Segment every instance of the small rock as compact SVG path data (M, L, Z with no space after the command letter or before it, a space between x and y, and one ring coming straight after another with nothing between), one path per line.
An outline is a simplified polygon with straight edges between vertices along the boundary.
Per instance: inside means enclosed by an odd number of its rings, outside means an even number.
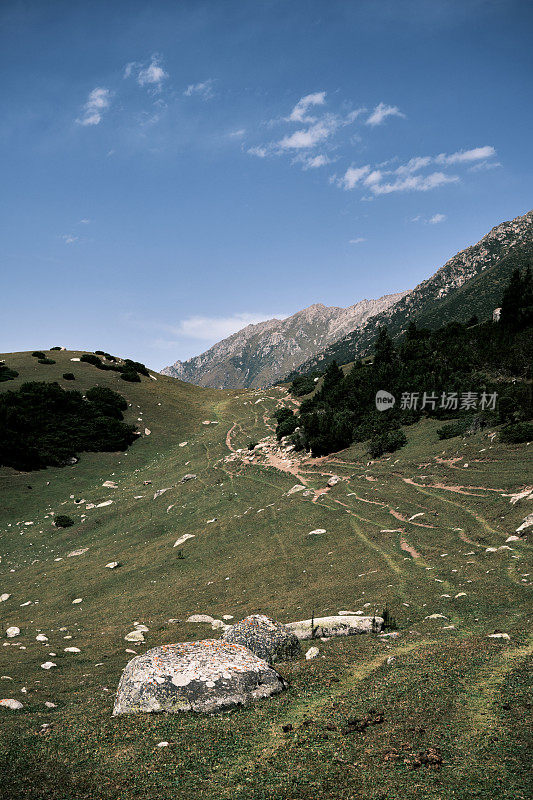
M192 538L196 538L194 534L185 534L183 535L177 539L173 546L174 547L180 546L181 545L188 540Z
M124 637L125 641L130 642L141 643L145 641L144 636L142 631L138 630L134 630L129 633Z
M495 638L507 640L511 640L509 634L505 633L494 633L488 635L488 638Z
M23 704L15 699L0 699L0 706L16 711L16 710L20 710L23 708Z
M105 566L105 568L111 569L115 569L119 567L120 566L120 562L116 561L110 561L112 562L108 562Z
M157 744L158 749L159 748L163 748L169 746L169 742L167 741L162 741Z
M81 651L79 648L75 647L66 647L68 648L64 648L64 652L69 653L81 653Z
M20 629L16 626L11 626L7 628L6 633L7 638L12 638L16 637L21 634L20 633Z
M305 654L305 656L306 660L310 660L315 658L319 653L319 648L314 646L310 648L309 648Z
M36 641L43 642L48 642L48 638L46 635L42 634L38 634L36 637Z
M0 602L4 602L8 600L11 596L11 594L5 593L4 593L0 595Z
M106 488L111 488L115 489L118 488L118 484L114 481L108 480L101 485Z
M52 668L57 667L57 663L56 665L55 663L50 661L47 661L42 664L41 663L41 668L42 668L46 670L50 670Z
M72 604L80 604L83 600L83 598L77 598L72 601Z
M196 480L197 479L197 475L191 473L183 476L181 480L180 479L180 484L182 484L192 480Z
M310 536L315 535L320 535L326 533L326 529L316 529L311 531L307 534Z
M327 487L332 487L338 484L341 480L339 476L335 475L332 475L327 482Z
M56 708L57 706L58 705L54 703L49 701L45 701L44 705L48 708L50 709L52 708Z

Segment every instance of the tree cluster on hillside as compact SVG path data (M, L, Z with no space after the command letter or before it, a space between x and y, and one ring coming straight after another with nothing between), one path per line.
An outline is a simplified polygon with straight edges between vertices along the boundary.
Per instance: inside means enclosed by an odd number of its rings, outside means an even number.
M140 362L134 361L130 359L126 359L121 363L117 363L116 357L102 351L96 351L95 354L88 353L81 356L80 361L90 364L102 370L114 371L120 373L122 379L128 382L140 382L140 374L144 375L148 378L149 372L145 365ZM104 356L106 360L113 362L109 364L104 363L99 356Z
M373 362L365 364L358 360L346 375L334 361L326 368L320 390L302 402L298 415L286 410L277 414L279 438L290 435L295 445L312 451L313 455L322 455L343 449L354 442L370 440L369 453L373 457L396 450L407 441L401 426L410 425L425 414L446 420L461 417L460 430L444 430L443 438L466 431L472 425L479 427L489 422L520 426L521 434L507 431L508 442L531 433L531 368L533 361L533 286L531 269L522 274L516 269L504 293L500 322L470 320L467 324L452 323L437 330L420 329L412 322L396 346L385 328L381 328L376 342ZM381 390L394 396L396 402L385 410L377 410L376 393Z
M2 434L0 441L0 465L12 467L20 470L32 470L52 466L62 466L78 453L84 451L123 451L137 438L133 426L123 422L123 412L128 406L122 395L105 388L97 387L88 390L85 397L78 391L65 391L57 383L37 382L27 382L16 391L10 391L0 394L0 427Z

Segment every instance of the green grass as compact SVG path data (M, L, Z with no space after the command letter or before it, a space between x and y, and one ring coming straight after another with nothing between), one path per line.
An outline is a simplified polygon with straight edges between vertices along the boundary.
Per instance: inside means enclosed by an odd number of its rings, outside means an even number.
M501 546L531 509L526 500L513 505L504 496L527 485L530 453L526 445L491 444L485 435L438 441L439 421L423 421L407 430L407 447L370 465L363 445L354 446L328 461L307 465L302 476L313 488L324 488L329 472L348 478L314 503L298 494L284 496L296 479L270 467L224 463L226 433L236 423L233 445L243 447L265 435L280 392L203 390L160 375L129 385L116 375L70 359L82 354L53 351L55 365L40 365L27 353L0 355L20 376L0 386L3 392L28 380L57 380L65 388L87 389L97 384L119 391L131 404L125 419L150 430L125 453L82 454L76 466L23 474L0 468L0 591L12 594L0 607L1 628L18 624L22 635L0 650L0 676L0 696L21 699L23 712L1 711L0 798L32 800L203 798L207 800L302 800L322 798L520 800L527 797L527 665L532 653L526 634L531 597L529 548L526 542L512 543L513 551L485 552L486 547ZM129 657L124 636L138 620L151 628L138 652L159 644L216 636L208 626L167 622L197 613L243 615L260 611L285 622L344 609L381 610L386 602L399 623L400 638L383 642L372 636L319 641L320 657L279 666L292 688L253 707L211 717L188 714L111 717L114 692ZM340 732L348 717L364 715L373 708L383 712L385 721L361 734ZM442 769L410 769L414 753L435 746L443 757ZM62 531L52 526L51 512L69 514L77 524ZM186 558L179 559L173 542L186 532L195 535L181 547ZM510 643L486 638L495 628L510 633ZM50 637L46 645L34 641L38 630ZM402 540L421 555L415 559L402 548ZM326 528L324 536L306 537L310 529ZM48 672L39 667L47 659L59 665ZM192 471L198 480L179 484L181 477ZM115 571L103 566L115 559L123 565ZM81 648L81 654L63 653L69 644ZM69 551L87 547L85 554L68 558ZM448 619L425 620L431 613L443 613ZM75 382L60 378L66 370L75 373ZM111 506L85 509L110 498ZM110 478L119 489L101 487ZM393 747L400 758L385 760ZM154 501L155 490L170 489ZM453 492L435 485L466 488Z

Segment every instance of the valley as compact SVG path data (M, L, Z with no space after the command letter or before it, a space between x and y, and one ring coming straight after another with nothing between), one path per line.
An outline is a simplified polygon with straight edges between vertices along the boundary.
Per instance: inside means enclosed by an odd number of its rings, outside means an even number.
M527 798L527 666L530 661L531 558L527 535L509 540L532 510L529 445L501 443L490 427L465 438L437 439L438 420L424 418L408 429L408 444L399 451L372 461L362 444L316 459L277 444L274 435L276 408L297 403L282 386L264 390L218 390L199 388L153 372L138 383L125 383L116 372L102 372L89 363L70 361L81 353L58 350L55 365L38 364L27 352L1 356L20 376L0 387L4 392L30 380L57 380L65 388L87 389L97 384L117 391L129 401L124 421L135 424L142 435L125 453L82 453L77 464L25 473L1 468L0 594L10 596L1 603L0 694L23 703L20 711L2 710L1 798L207 798L352 798ZM318 657L276 665L291 686L287 691L249 707L211 716L193 714L110 716L118 680L131 655L159 645L221 636L210 624L186 622L192 614L206 614L218 619L264 613L283 623L349 611L380 615L386 606L397 620L398 636L356 636L317 640ZM383 720L359 732L347 726L346 719L375 714ZM147 627L142 644L124 640L136 623ZM52 525L54 514L69 514L75 525L63 530ZM68 368L76 377L71 385L60 378ZM15 638L4 635L10 625L21 629Z

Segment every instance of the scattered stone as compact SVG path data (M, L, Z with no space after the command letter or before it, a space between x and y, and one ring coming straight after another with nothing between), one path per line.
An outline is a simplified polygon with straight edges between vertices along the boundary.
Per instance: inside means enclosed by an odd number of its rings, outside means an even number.
M142 631L136 629L127 634L124 638L126 642L143 643L145 639Z
M58 705L54 703L49 701L45 701L44 705L48 708L50 709L52 708L56 708L57 706Z
M66 647L68 648L64 648L64 652L69 653L81 653L81 651L79 648L75 647Z
M180 546L181 545L186 541L192 538L196 538L194 534L185 534L183 535L177 539L173 546L174 547Z
M0 706L11 709L15 711L23 709L23 704L15 699L9 699L0 699Z
M107 480L102 484L103 487L108 488L112 488L114 489L118 488L118 484L115 481Z
M437 613L435 613L425 617L424 619L448 619L445 615Z
M11 594L5 593L4 593L0 595L0 602L4 602L8 600L11 596Z
M532 513L525 517L525 518L522 523L516 530L517 533L527 529L529 527L533 526L533 513Z
M232 620L234 618L233 615L226 614L221 617L225 620Z
M244 647L220 640L205 640L197 642L188 642L158 647L132 659L125 668L119 684L113 714L165 711L171 713L190 711L210 713L240 705L247 705L254 701L281 692L289 685L275 670Z
M271 664L277 661L283 661L298 658L301 654L301 648L297 636L286 626L264 615L256 614L245 618L238 623L229 627L223 634L223 640L229 642L238 644L248 648L254 654Z
M506 542L512 542L519 541L520 539L520 537L515 535L510 535L506 540Z
M68 558L78 556L84 554L89 549L86 547L82 548L69 552L67 555Z
M494 633L490 634L489 633L488 638L495 638L507 640L511 640L509 634L505 633L496 632Z
M194 614L187 618L186 622L191 623L203 623L212 624L215 620L214 618L208 615L202 614Z
M315 646L312 646L306 651L305 656L306 660L310 660L315 658L319 653L319 648Z
M327 486L331 488L338 484L341 480L339 476L335 475L332 475L327 482Z
M16 637L20 635L20 630L21 629L16 626L11 626L7 628L6 633L7 638L12 638Z
M41 663L41 668L42 668L46 670L50 670L52 668L57 667L57 663L56 665L55 663L50 661L47 661L42 664Z
M42 642L45 643L49 641L47 636L43 634L38 634L36 637L36 641Z
M316 529L311 531L307 534L310 536L315 535L320 535L326 533L326 529Z
M80 604L83 600L83 598L77 598L72 601L72 604Z
M144 433L147 437L148 436L151 434L151 430L147 428L144 429Z
M197 479L197 475L193 474L185 474L180 481L180 484L182 484L192 480L196 480Z
M303 491L306 489L305 485L300 484L297 484L287 491L287 496L289 496L298 492Z
M105 566L105 568L111 569L115 569L119 567L120 566L120 562L116 561L110 561L112 562L108 562Z
M328 637L359 634L376 632L380 633L383 623L383 618L379 617L359 616L341 616L339 615L305 620L297 622L287 623L286 627L293 631L299 640L305 640L320 637Z
M109 501L104 501L100 503L95 506L97 508L105 507L110 505L114 502L111 500L107 500Z
M169 746L169 742L167 741L162 741L157 744L158 749L159 748L163 748Z
M171 489L173 487L167 487L156 491L154 494L153 498L154 500L156 499L163 494Z
M457 599L461 597L466 596L467 593L465 592L460 592L454 596L454 599Z
M187 446L188 442L186 441L179 443L179 447L183 447Z

